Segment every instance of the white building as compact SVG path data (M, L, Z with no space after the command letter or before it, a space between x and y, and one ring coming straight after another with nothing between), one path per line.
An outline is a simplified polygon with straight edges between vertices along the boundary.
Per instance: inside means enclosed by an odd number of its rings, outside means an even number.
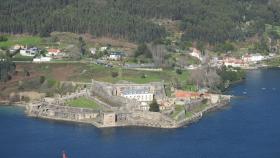
M108 48L109 47L100 47L100 49L98 49L102 52L106 51Z
M259 54L249 54L244 56L241 58L245 61L243 62L252 63L256 63L261 61L265 59L265 56L263 56Z
M32 57L36 55L39 51L39 49L34 47L35 48L24 49L20 50L20 55L24 56L28 56Z
M95 55L97 50L96 48L90 48L89 50L92 55Z
M120 52L112 52L109 56L109 60L113 60L118 61L116 60L121 60L122 57L124 57L124 53Z
M232 57L228 57L223 60L223 65L227 67L229 66L236 67L240 67L238 68L243 67L249 66L244 62L245 61L241 59L237 59Z
M134 94L130 93L132 94L124 94L120 96L122 96L129 99L134 99L140 102L149 102L153 100L153 95L152 93L142 94L141 93L137 94Z
M130 99L134 99L140 102L149 102L153 101L154 95L154 87L150 86L142 85L127 85L125 86L121 86L116 88L116 93L115 95L123 97Z
M35 63L48 62L52 61L51 60L51 58L49 57L41 57L43 56L36 58L33 59L34 64Z
M198 49L194 48L192 48L192 53L191 51L190 56L194 57L200 60L201 62L203 59L201 53Z

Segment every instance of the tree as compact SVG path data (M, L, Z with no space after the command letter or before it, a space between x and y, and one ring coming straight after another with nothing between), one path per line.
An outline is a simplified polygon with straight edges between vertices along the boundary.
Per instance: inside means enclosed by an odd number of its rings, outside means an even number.
M82 58L85 54L86 50L86 44L82 37L79 37L79 45L81 56Z
M0 35L0 42L3 42L8 41L8 37L4 35Z
M143 56L147 58L152 58L152 54L150 50L148 48L146 44L140 44L137 48L137 50L135 52L135 57Z
M157 102L155 98L154 96L154 98L151 104L150 103L150 107L149 111L154 112L159 112L160 110L159 104Z
M165 66L165 57L167 54L168 53L166 49L166 46L161 44L162 45L156 44L152 44L148 46L148 47L152 54L153 60L156 66L162 67Z

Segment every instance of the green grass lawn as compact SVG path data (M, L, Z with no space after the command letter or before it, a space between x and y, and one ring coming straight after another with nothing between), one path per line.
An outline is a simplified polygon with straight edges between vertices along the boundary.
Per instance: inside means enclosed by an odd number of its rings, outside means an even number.
M84 108L88 108L98 110L102 109L101 108L101 106L99 105L93 100L83 97L80 98L71 100L66 103L68 105L74 107Z
M184 106L178 105L176 105L175 110L172 114L171 117L174 118L181 112L184 110Z
M206 104L200 104L202 105L195 106L191 111L195 113L200 112L205 109L208 105Z
M31 46L37 46L41 44L42 40L42 38L38 36L21 35L8 35L8 41L0 42L0 48L8 48L12 47L12 46L17 44Z
M33 57L26 56L22 56L19 54L15 55L12 59L14 61L33 61Z

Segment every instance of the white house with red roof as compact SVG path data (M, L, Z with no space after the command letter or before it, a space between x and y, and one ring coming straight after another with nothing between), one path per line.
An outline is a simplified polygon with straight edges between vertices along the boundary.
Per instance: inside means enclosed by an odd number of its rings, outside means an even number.
M62 50L56 49L51 48L51 49L46 50L48 51L47 56L56 56L61 55L62 52L60 51Z

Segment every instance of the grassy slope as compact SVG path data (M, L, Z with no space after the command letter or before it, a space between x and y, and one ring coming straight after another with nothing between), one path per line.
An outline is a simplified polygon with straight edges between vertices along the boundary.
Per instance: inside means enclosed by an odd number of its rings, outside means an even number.
M0 48L8 48L14 45L18 44L22 45L26 45L30 46L32 45L37 46L35 45L40 45L42 41L42 38L41 38L37 36L21 35L15 36L9 35L8 37L8 41L2 42L0 42Z
M177 74L174 70L166 69L160 72L143 71L131 70L115 68L107 68L102 66L96 65L80 65L76 70L75 74L80 74L78 75L73 75L71 79L71 80L78 81L83 81L88 82L92 79L94 79L100 81L115 83L123 80L141 84L151 82L158 82L160 81L173 82L177 79L180 83L184 84L184 88L187 88L186 83L187 80L189 75L188 71L184 71L181 75ZM114 78L113 76L112 78L112 72L117 72L118 76ZM144 74L146 76L143 78Z

